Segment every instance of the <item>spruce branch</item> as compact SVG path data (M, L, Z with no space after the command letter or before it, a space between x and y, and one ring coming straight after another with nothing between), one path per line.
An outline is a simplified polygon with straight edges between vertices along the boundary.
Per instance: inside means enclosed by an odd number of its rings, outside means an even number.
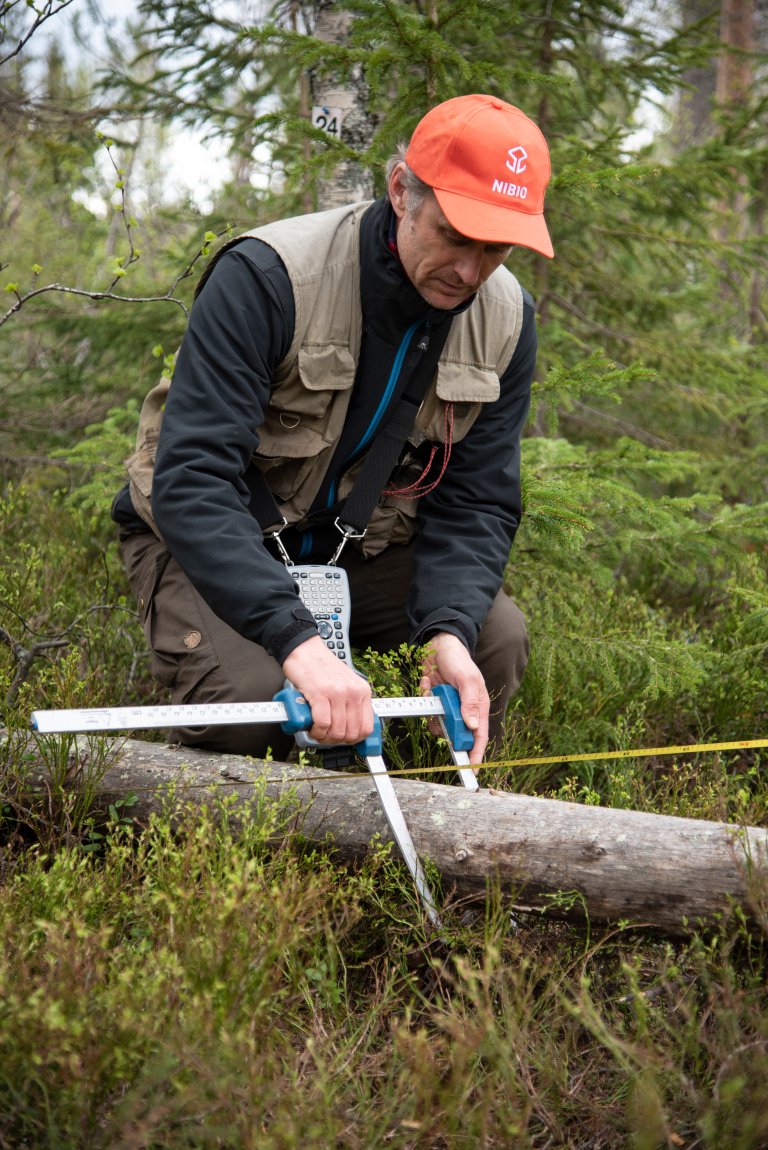
M651 447L672 451L674 447L673 442L657 435L635 423L630 423L625 420L598 409L577 399L572 399L571 403L575 411L580 412L581 416L575 416L571 411L566 414L571 423L580 422L591 427L597 421L611 427L621 434L632 438Z

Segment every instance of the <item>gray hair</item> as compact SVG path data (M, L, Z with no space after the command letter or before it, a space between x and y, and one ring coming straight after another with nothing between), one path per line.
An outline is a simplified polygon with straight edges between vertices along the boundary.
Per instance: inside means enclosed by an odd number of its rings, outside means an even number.
M389 159L386 166L386 178L388 183L393 171L397 165L403 164L402 178L403 188L408 198L408 208L413 216L417 216L427 196L432 192L431 186L420 179L413 171L405 160L406 144L399 143L395 153Z

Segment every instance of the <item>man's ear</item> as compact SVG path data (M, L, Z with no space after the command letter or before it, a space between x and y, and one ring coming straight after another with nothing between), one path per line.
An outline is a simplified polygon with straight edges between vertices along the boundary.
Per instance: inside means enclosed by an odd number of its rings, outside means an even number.
M403 180L404 164L399 162L394 168L391 173L388 186L388 194L394 211L398 218L402 218L406 210L406 193Z

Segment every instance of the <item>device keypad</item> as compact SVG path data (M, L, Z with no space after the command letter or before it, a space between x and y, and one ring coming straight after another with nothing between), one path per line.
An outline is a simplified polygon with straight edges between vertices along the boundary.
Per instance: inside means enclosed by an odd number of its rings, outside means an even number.
M304 604L314 616L320 634L327 646L340 660L350 661L348 632L350 599L347 576L343 569L328 566L308 565L289 568L296 583L297 589Z

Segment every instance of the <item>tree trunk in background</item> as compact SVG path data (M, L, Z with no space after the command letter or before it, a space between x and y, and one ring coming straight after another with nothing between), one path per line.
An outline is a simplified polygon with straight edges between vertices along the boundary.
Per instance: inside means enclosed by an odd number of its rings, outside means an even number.
M750 57L755 50L756 7L758 0L722 0L720 23L720 39L722 48L717 62L716 101L720 107L737 109L749 97L754 77L753 61Z
M343 143L360 152L366 150L372 138L373 128L368 108L368 88L362 68L357 64L343 75L333 69L314 70L309 78L314 125L337 135ZM321 177L318 183L318 209L323 210L371 198L374 192L374 182L371 170L356 162L344 159L340 161L330 176ZM325 43L342 45L346 43L353 16L333 0L320 0L317 10L317 21L313 36Z
M302 70L299 75L298 106L299 116L309 121L311 113L310 88L309 77L306 70ZM299 8L297 0L291 0L289 12L290 29L296 34L299 29ZM314 199L311 185L307 183L303 195L302 205L304 213L311 213L314 209ZM309 139L304 139L302 150L304 164L308 164L311 157L312 143Z
M706 64L690 70L684 77L690 89L679 92L675 123L669 136L677 150L703 143L715 128L714 113L738 117L753 96L756 80L755 54L768 49L768 5L756 0L686 0L683 16L687 24L718 15L719 52ZM732 175L732 192L722 206L723 223L718 230L718 238L725 242L763 235L768 194L768 166L759 180L748 189L745 173L734 168ZM754 343L764 342L768 333L768 323L763 307L763 277L757 269L752 272L751 282L745 284L744 339ZM732 291L728 272L724 271L724 279Z
M759 0L723 0L720 31L722 48L718 61L716 93L717 104L724 110L737 112L752 96L756 81L755 52L768 49L768 5L760 11ZM739 175L731 207L738 237L763 236L768 198L768 166L763 166L761 181L747 193L743 176ZM748 291L747 339L754 344L765 342L768 335L768 321L762 304L764 277L755 269Z
M711 133L714 107L737 110L750 95L754 79L754 69L751 57L755 50L758 27L758 0L686 0L682 14L686 26L716 17L721 50L706 63L689 69L683 76L686 87L680 91L672 137L678 149L703 142Z
M489 890L498 890L509 909L553 917L613 923L622 922L672 936L685 934L725 913L734 902L765 930L768 925L768 830L698 820L589 806L486 789L471 793L456 786L395 778L393 783L418 853L440 871L444 895L482 903ZM226 799L228 818L236 821L246 804L263 794L286 802L284 837L297 832L310 842L333 847L341 859L363 859L374 836L391 842L388 826L371 779L255 760L127 739L112 742L113 763L94 788L97 811L134 792L139 797L129 814L141 825L167 802L200 805ZM78 738L79 761L86 764L92 751L86 737ZM31 771L28 781L46 787L47 775L42 768Z
M712 127L712 115L716 88L717 62L713 57L706 62L689 69L682 75L686 87L679 90L671 138L676 150L681 151L690 146L701 143L710 134ZM720 9L720 0L686 0L682 7L682 18L686 27L708 19L714 20Z
M721 50L717 61L716 104L719 110L727 116L738 116L750 99L755 78L753 56L755 50L756 0L722 0L720 27ZM747 177L743 171L733 169L733 190L728 202L723 204L724 223L719 236L725 241L747 239L755 234L755 210L764 197L763 190L750 189ZM761 278L756 270L745 284L746 302L743 338L748 341L754 340L756 335L756 317L760 314L758 305L761 294Z

